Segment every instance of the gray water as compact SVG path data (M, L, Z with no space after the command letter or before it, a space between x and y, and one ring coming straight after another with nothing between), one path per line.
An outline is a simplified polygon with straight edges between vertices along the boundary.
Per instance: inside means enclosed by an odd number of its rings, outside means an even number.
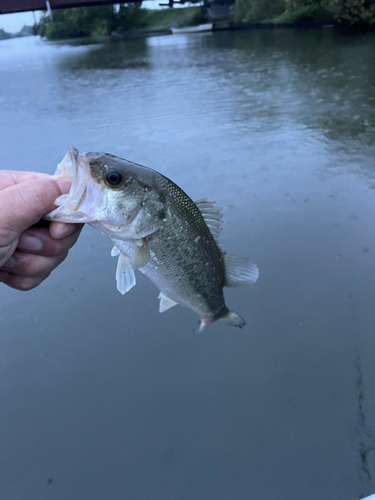
M217 322L199 335L193 334L198 318L191 310L177 307L159 315L156 287L141 274L136 287L123 297L117 292L114 278L116 261L110 257L111 242L88 227L66 261L39 288L25 294L0 285L0 498L4 500L354 500L375 492L375 165L375 35L342 36L329 30L302 32L280 30L163 37L104 44L48 44L33 38L0 42L0 168L52 172L71 144L83 151L106 151L154 168L177 182L194 200L207 196L226 208L221 247L228 252L250 257L260 267L260 280L252 287L226 290L227 305L247 319L246 329L239 331Z

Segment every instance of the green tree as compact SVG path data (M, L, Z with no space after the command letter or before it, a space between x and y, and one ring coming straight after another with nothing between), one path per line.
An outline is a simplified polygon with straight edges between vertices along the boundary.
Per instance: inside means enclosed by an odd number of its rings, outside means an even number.
M327 13L331 18L340 22L345 21L351 24L359 23L372 25L375 21L375 0L286 0L286 10L290 12L298 12L299 16L303 15L310 18L316 19Z
M47 15L42 16L41 20L34 28L34 34L40 35L50 40L54 40L86 36L109 35L113 31L124 31L133 28L141 27L142 21L141 2L133 3L121 4L117 13L112 5L106 6L81 7L57 10L53 10L53 17L52 21Z
M83 7L58 10L53 10L53 17L52 21L46 14L42 17L38 25L34 28L34 32L51 40L94 35L105 35L110 33L115 20L115 14L113 6L96 6L92 7Z
M286 0L236 0L236 1L231 10L235 22L254 22L268 20L272 19L282 14L285 10Z
M332 14L327 11L325 3L325 0L286 0L285 19L290 22L313 21L324 22L328 22L332 21Z
M375 24L375 0L237 0L232 8L232 13L236 22L245 22L271 20L280 15L279 21L292 22L311 20L326 22L332 20L354 24L358 23L367 25L371 25Z
M144 24L144 14L141 8L142 2L132 2L127 4L120 4L118 12L116 16L115 27L116 31L126 31L130 29L141 28Z
M322 0L322 2L325 7L333 16L338 22L346 21L352 24L358 23L372 25L375 23L375 0Z
M322 7L321 4L321 0L286 0L286 11L295 13L298 12L299 14L308 18L314 17L315 14L320 11Z

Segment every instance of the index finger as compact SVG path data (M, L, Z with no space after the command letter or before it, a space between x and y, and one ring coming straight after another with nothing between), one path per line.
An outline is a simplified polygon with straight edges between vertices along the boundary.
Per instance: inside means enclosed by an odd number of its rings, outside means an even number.
M20 183L39 178L44 177L51 177L51 175L43 173L23 171L0 170L0 191L7 188Z

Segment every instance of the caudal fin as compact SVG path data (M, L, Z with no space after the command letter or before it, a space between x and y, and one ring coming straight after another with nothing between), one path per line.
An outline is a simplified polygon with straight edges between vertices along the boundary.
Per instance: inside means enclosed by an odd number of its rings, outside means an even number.
M224 316L220 318L220 319L228 325L233 326L240 328L243 328L246 324L245 320L240 316L234 312L228 310L227 314Z
M218 316L209 318L201 318L198 329L195 331L199 332L204 331L205 327L219 319L226 323L227 325L234 326L239 328L243 328L246 324L245 320L240 316L227 308L226 307L222 316Z

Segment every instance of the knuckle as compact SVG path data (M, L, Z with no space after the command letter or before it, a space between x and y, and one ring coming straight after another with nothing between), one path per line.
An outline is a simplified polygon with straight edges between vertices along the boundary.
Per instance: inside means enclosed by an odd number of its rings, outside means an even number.
M43 259L30 259L30 261L26 267L24 275L30 278L39 277L45 274L46 264L45 260Z
M33 208L37 210L38 212L43 213L46 207L50 204L51 190L51 182L47 179L41 179L33 183Z
M51 257L45 257L37 260L31 265L29 269L28 276L42 279L46 279L56 267L60 265L65 259L69 251L60 252L57 256Z
M59 255L65 250L66 244L63 240L51 240L49 243L49 249L48 255L54 257L58 256Z
M53 198L54 194L53 193L52 182L48 179L36 179L30 181L27 186L27 189L18 189L17 194L18 198L17 202L22 206L25 211L29 211L30 213L35 214L36 220L42 215L51 204L51 197Z
M35 253L35 255L39 255L47 257L55 257L59 255L64 249L64 244L58 240L54 240L48 237L46 237L43 233L41 240L42 238L42 249L39 251Z
M39 278L45 276L49 272L52 266L51 259L47 257L29 254L22 255L21 252L16 255L16 264L12 272L21 277L27 279Z

